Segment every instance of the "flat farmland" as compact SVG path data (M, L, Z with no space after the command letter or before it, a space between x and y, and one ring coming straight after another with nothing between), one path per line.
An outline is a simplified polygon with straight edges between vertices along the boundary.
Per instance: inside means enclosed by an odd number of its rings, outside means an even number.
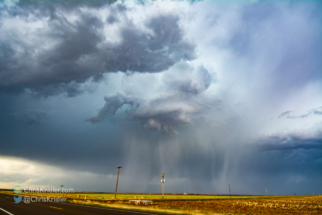
M252 196L232 195L231 197L226 195L187 195L165 194L164 199L162 199L162 194L156 194L138 193L132 194L119 193L117 196L116 201L123 201L135 199L147 199L155 201L180 200L187 200L185 201L194 200L215 200L236 199L269 198L273 197L259 196ZM27 193L23 192L18 195L27 196L37 196L66 197L69 199L84 199L84 198L95 201L96 200L100 200L115 201L115 193L83 193L85 192L77 193ZM13 191L1 191L7 194L15 195ZM276 195L272 198L278 198Z
M118 194L116 199L114 198L114 194L106 193L71 193L67 194L53 193L33 193L22 193L19 195L34 196L56 196L67 197L69 203L78 204L82 204L103 207L118 208L142 211L151 212L161 212L175 214L192 214L196 215L211 214L226 214L237 215L246 214L250 215L281 214L322 214L322 196L318 195L306 196L231 196L211 195L165 195L164 200L160 194L158 195L142 193L132 194ZM133 199L153 200L153 205L129 205L127 201ZM7 194L13 194L13 191L8 191Z
M193 215L214 214L248 215L283 214L289 215L294 214L322 214L322 196L264 196L235 196L231 198L228 196L201 196L204 198L199 198L199 195L191 195L189 199L183 197L175 199L174 196L168 195L170 196L165 196L165 200L161 200L155 197L153 205L143 206L129 205L124 200L123 202L95 203L95 200L87 203L75 200L72 202L80 204L89 204L110 207L157 212L162 212L176 214L189 214Z
M267 214L322 214L322 196L300 196L298 197L272 198L268 199L250 199L229 200L195 201L175 201L157 202L155 206L161 206L171 208L176 208L183 211L187 213L192 212L191 214L194 214L194 211L199 211L199 213L212 214L220 213L229 214L248 214L252 215Z

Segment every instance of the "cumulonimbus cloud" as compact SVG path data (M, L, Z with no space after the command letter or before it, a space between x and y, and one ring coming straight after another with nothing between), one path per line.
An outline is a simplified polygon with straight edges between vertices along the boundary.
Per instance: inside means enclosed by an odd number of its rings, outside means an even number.
M258 145L260 149L260 151L290 151L302 149L306 150L313 149L322 150L322 137L321 133L318 133L310 136L302 134L296 133L292 133L290 134L276 134L268 136L259 140L260 144Z
M18 4L0 12L0 17L2 21L0 39L0 91L19 93L26 89L48 95L66 93L71 97L81 92L80 84L88 80L97 81L103 77L104 73L115 72L133 72L152 73L164 71L181 60L191 60L195 58L195 46L184 39L184 34L178 23L178 16L174 14L161 14L144 18L143 23L134 23L126 14L127 9L124 5L116 3L111 5L107 4L95 13L96 7L90 1L77 4L48 4L44 1L40 3ZM102 13L106 13L106 19Z
M105 97L105 105L96 116L86 119L94 124L100 122L106 117L115 115L116 111L124 105L129 105L130 109L126 111L128 120L139 121L143 122L143 127L146 128L160 131L167 134L172 134L177 133L173 128L180 125L188 124L192 122L195 114L204 109L205 109L209 100L203 98L202 94L210 85L212 79L208 71L202 66L195 68L183 62L179 62L163 75L162 83L165 87L163 91L156 92L156 95L151 98L143 95L129 95L122 92L115 95Z

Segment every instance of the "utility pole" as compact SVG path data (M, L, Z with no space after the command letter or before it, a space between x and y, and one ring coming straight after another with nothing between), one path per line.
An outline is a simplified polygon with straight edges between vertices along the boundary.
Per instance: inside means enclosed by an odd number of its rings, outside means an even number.
M229 185L229 189L230 197L231 199L231 191L230 184L227 185Z
M267 192L267 187L266 190L266 197L268 195Z
M165 175L166 174L162 173L162 177L161 181L162 185L162 200L164 197L164 185L165 179Z
M293 190L294 192L294 196L296 196L296 194L295 190Z
M115 198L116 200L117 189L118 185L118 181L119 177L120 168L122 168L122 166L119 166L115 168L118 168L118 172L116 186L115 194Z
M284 195L285 197L285 190L283 190Z

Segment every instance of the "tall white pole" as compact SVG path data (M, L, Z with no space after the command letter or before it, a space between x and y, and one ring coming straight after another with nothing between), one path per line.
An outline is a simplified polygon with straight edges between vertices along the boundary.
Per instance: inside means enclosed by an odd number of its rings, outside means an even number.
M164 197L164 185L165 179L165 175L166 174L162 173L162 180L161 178L162 186L162 200Z

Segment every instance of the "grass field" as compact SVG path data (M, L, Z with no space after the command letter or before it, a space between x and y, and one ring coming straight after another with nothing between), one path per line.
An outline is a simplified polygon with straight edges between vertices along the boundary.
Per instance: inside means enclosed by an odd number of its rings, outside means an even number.
M252 199L257 198L255 199L264 198L262 199L271 198L278 198L282 196L246 196L234 195L230 196L224 195L181 195L165 194L163 200L161 194L148 194L144 193L130 194L118 193L116 200L121 200L142 199L140 198L154 200L154 201L181 200L193 201L194 200L217 200L240 199ZM115 194L109 193L69 193L65 194L59 193L26 193L22 192L22 193L18 195L37 196L42 196L40 195L47 196L66 196L72 199L84 199L86 195L88 198L94 200L115 200ZM2 191L8 194L15 194L11 191Z
M208 214L244 214L257 215L262 214L266 215L271 214L284 214L288 215L295 214L322 214L322 196L230 196L202 195L166 195L162 201L161 195L145 194L118 194L116 201L114 198L114 194L90 193L75 193L73 194L67 194L68 202L76 204L83 204L96 206L118 208L143 211L168 213L175 214L203 215ZM144 206L134 205L129 205L127 200L143 198L153 200L153 205ZM34 194L22 193L19 195L26 195L31 196L35 195L42 196L63 196L59 193L52 193ZM11 191L6 191L7 194L15 194ZM84 201L85 195L86 197L86 201Z

